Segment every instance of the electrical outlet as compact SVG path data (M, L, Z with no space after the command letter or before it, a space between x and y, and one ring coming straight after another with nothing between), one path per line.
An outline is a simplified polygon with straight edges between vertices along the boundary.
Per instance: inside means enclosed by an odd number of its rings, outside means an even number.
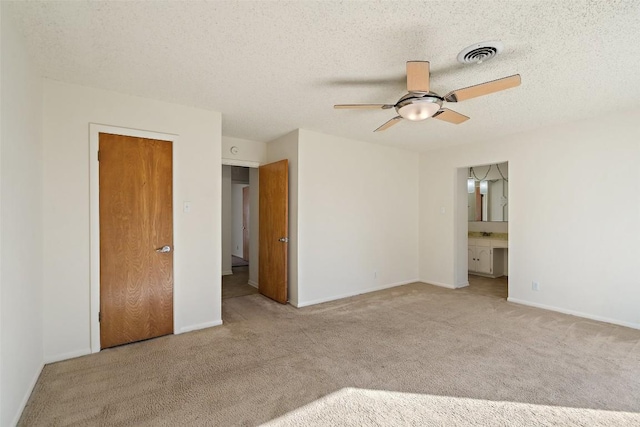
M533 281L532 284L532 290L535 291L539 291L540 289L540 287L539 282Z

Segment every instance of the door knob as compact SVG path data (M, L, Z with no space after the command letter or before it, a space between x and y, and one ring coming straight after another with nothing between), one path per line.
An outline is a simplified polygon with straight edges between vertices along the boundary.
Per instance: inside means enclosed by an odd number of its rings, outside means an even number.
M171 252L171 247L167 245L164 246L160 248L156 249L156 252L161 253L167 253Z
M290 240L286 237L281 237L283 238L279 238L280 243L281 242L285 242L286 243Z

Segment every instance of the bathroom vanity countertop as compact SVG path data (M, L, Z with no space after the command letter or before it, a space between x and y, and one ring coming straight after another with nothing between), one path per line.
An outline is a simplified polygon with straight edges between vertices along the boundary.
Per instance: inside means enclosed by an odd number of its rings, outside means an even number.
M472 231L468 232L468 238L480 239L497 240L507 240L508 242L508 233L492 233L491 232L489 236L484 236L483 237L482 232L470 232Z

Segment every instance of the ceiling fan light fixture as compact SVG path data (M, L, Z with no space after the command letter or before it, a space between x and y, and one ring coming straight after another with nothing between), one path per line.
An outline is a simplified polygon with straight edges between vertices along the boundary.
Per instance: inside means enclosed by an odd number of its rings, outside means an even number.
M402 118L413 121L421 121L433 116L440 110L442 103L442 99L431 94L424 95L421 97L416 97L410 94L401 99L396 105L396 109L398 113Z
M437 104L429 102L421 102L419 103L414 103L403 106L398 109L398 113L404 118L408 120L415 121L421 121L433 116L441 107Z

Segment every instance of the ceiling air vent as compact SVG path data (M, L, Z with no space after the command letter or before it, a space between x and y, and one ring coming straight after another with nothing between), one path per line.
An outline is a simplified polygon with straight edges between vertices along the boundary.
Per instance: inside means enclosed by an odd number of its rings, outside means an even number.
M502 42L498 41L485 42L477 43L467 47L460 52L457 57L458 62L465 64L480 63L490 60L502 52L504 46Z

